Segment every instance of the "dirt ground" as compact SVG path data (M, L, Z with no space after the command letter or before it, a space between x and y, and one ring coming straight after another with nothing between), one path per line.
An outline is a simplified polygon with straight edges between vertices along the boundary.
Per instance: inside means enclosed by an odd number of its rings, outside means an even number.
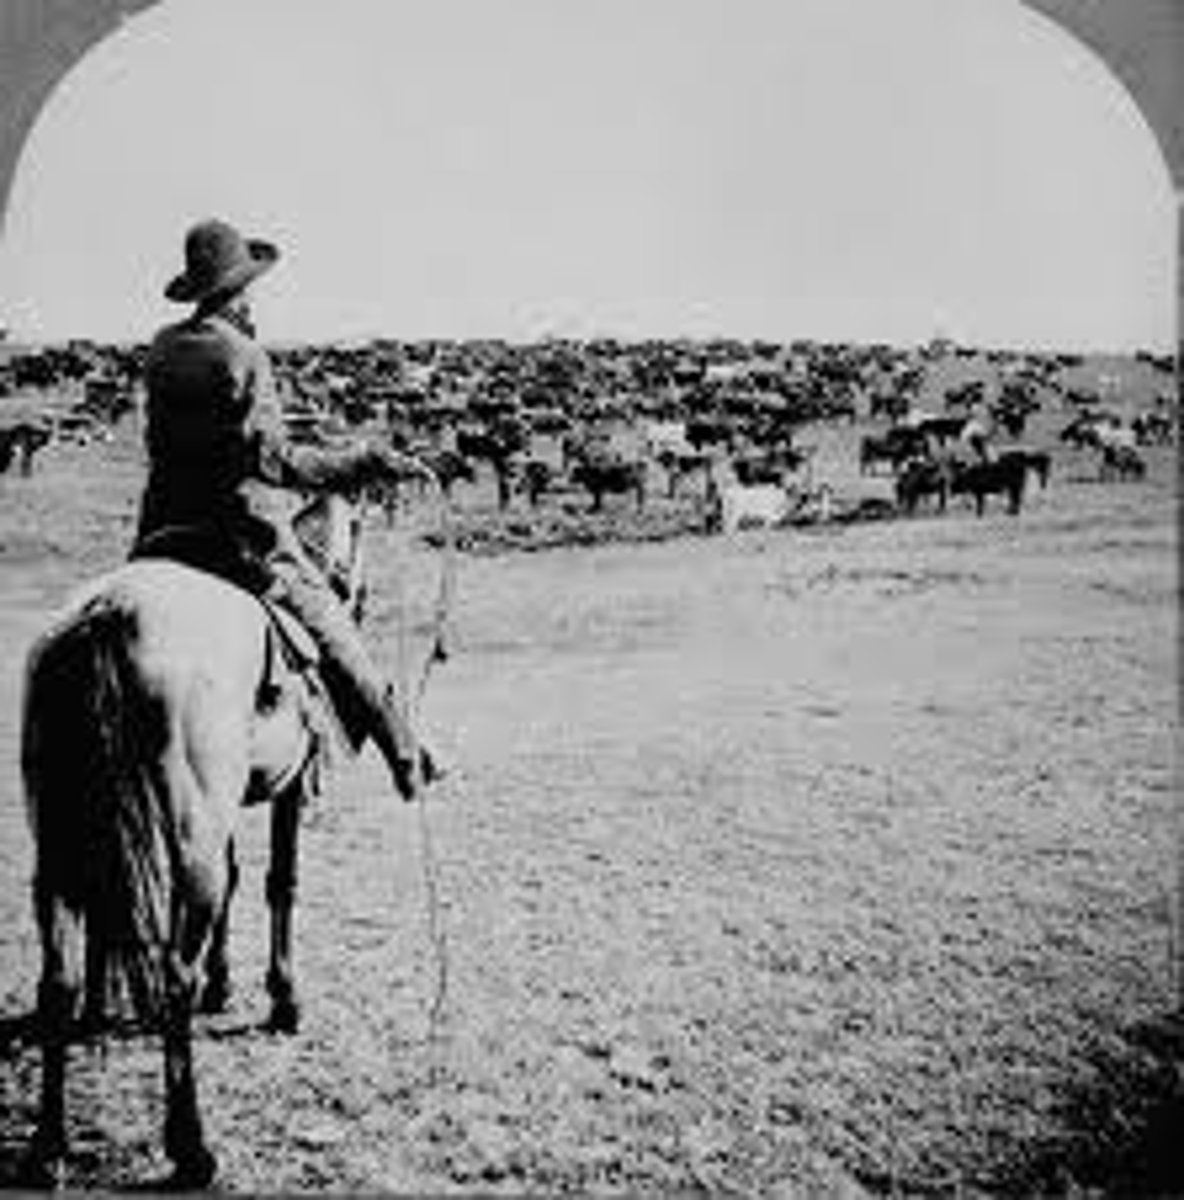
M759 1195L1128 1192L1172 1182L1155 1140L1180 1105L1173 1065L1126 1035L1135 1023L1172 1010L1171 923L1176 881L1177 452L1151 449L1147 481L1102 484L1090 456L1057 447L1052 483L1017 518L956 507L946 516L463 559L453 611L454 657L431 678L422 721L452 771L423 812L392 799L375 758L343 763L304 825L297 951L305 1023L294 1038L263 1033L265 813L244 813L245 885L234 918L232 1011L200 1024L197 1069L208 1129L226 1190L733 1192ZM128 536L138 467L133 445L53 451L32 478L0 480L0 1181L12 1179L36 1115L37 1057L21 1024L33 1001L38 961L27 891L31 857L16 766L20 659L33 633L72 582L117 561ZM128 1037L76 1053L70 1084L73 1186L123 1187L160 1178L160 1051L150 1038ZM396 572L417 575L427 596L432 562L380 527L372 535L378 645L395 656ZM832 463L852 462L859 427L825 433ZM430 925L428 871L439 886L436 937Z

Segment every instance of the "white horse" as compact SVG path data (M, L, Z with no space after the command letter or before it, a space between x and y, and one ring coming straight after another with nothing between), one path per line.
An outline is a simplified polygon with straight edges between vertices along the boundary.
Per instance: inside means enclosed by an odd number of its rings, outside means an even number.
M301 804L313 786L322 729L309 683L285 658L276 625L258 599L215 576L166 559L139 559L126 563L82 588L35 642L27 666L21 752L29 815L36 844L34 904L43 958L37 1003L43 1054L40 1115L27 1166L28 1182L41 1186L60 1182L67 1150L64 1094L67 1053L78 998L85 982L85 1013L100 1018L108 980L121 976L142 1020L163 1029L166 1085L164 1141L178 1185L205 1187L215 1175L215 1161L204 1140L192 1063L190 1022L203 964L208 963L207 1004L225 999L227 916L234 882L233 837L242 803L272 803L272 843L267 895L272 917L268 982L274 1027L291 1031L297 1018L290 954L297 829ZM355 587L359 582L356 509L341 497L325 497L309 518Z

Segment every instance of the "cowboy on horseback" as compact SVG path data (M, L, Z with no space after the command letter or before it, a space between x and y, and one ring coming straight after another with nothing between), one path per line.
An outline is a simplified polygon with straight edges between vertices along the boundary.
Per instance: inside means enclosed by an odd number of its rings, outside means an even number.
M280 258L278 248L267 242L247 239L223 220L208 220L191 227L185 239L185 270L164 289L168 300L195 305L191 315L162 329L151 344L146 365L146 446L150 464L132 557L170 557L210 570L293 613L309 631L318 647L331 694L344 700L362 739L369 735L385 757L400 795L411 799L419 782L430 782L438 773L431 756L421 749L407 718L363 642L360 631L328 579L304 551L291 525L300 492L353 492L375 482L432 474L420 461L384 446L360 442L331 449L294 444L287 436L270 360L256 337L248 291L251 284Z

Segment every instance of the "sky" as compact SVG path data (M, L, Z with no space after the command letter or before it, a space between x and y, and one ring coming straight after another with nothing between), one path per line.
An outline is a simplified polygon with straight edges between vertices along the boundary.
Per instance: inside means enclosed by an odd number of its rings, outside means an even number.
M1175 198L1165 162L1136 105L1101 61L1061 28L1011 0L306 0L171 0L136 16L92 51L52 95L23 151L0 244L0 322L14 338L140 340L185 311L163 299L163 287L181 268L184 230L214 214L279 245L283 259L254 289L261 331L268 340L452 337L712 337L922 342L940 334L968 344L1052 349L1172 350L1176 335Z

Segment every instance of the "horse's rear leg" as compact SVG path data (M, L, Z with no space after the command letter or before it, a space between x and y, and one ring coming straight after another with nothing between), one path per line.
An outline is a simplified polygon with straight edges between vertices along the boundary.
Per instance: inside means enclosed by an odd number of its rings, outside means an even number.
M23 1182L35 1188L55 1188L63 1182L67 1140L65 1121L65 1092L68 1039L81 980L79 957L81 938L81 918L70 910L55 889L40 879L34 885L34 905L42 952L42 971L38 992L38 1021L42 1052L41 1102L37 1127L25 1166Z
M228 948L230 911L233 897L237 889L240 875L234 843L232 839L227 845L226 862L227 876L223 899L213 926L210 948L206 960L205 980L198 997L198 1010L207 1014L223 1013L228 1005L231 991Z
M238 722L219 724L203 709L184 726L185 737L175 737L165 757L166 792L177 813L187 818L179 822L180 844L172 862L172 894L167 948L164 963L163 1031L166 1114L163 1145L175 1168L172 1187L206 1188L216 1174L216 1162L206 1145L198 1104L192 1047L192 1018L204 960L215 929L227 910L233 822L247 780Z
M166 966L163 1040L164 1044L166 1104L164 1147L175 1168L170 1188L206 1188L217 1172L217 1162L206 1146L198 1104L192 1049L192 1016L199 975L200 958L220 911L220 902L227 892L224 886L207 887L188 881L180 883L186 897L175 902L170 948Z
M271 816L270 861L266 884L266 896L270 911L271 929L270 959L266 985L273 1004L267 1027L275 1032L295 1033L299 1023L299 1007L296 997L291 953L292 917L296 890L298 829L302 797L301 785L297 784L287 790L273 802Z

